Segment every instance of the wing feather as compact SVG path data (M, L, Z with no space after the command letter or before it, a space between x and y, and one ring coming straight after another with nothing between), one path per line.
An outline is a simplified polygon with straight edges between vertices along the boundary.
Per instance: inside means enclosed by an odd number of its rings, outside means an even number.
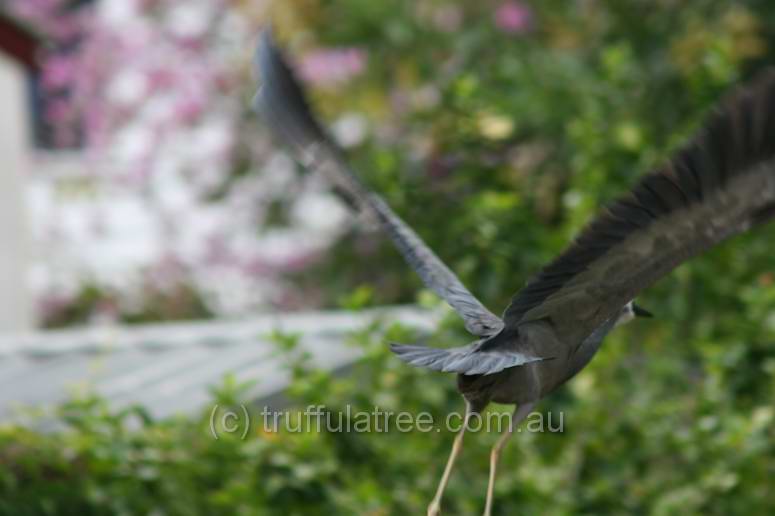
M509 368L546 360L547 358L537 357L514 350L499 349L488 351L480 351L481 343L478 341L466 346L442 349L416 345L391 344L392 351L403 361L413 366L426 368L431 370L469 375L489 375L497 373Z
M751 86L733 93L718 108L691 142L677 152L668 163L659 170L644 177L628 195L611 205L586 228L570 247L516 294L503 315L507 328L540 319L550 320L561 338L569 342L580 342L640 292L682 263L728 238L775 217L775 71L770 70L758 77Z
M379 195L370 191L352 172L346 162L343 153L316 121L305 98L301 87L267 31L263 34L256 56L256 64L263 83L256 99L256 109L264 115L271 127L292 149L301 163L309 168L321 171L332 181L336 189L351 203L375 217L409 264L418 274L427 286L446 301L463 318L467 330L476 336L487 336L497 334L503 326L501 319L494 315L475 298L452 272L405 222L395 214Z

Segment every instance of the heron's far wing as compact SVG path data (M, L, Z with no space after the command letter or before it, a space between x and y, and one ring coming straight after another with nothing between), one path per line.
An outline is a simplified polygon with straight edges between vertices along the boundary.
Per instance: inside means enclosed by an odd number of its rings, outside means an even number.
M586 228L570 247L516 294L503 316L507 327L539 319L549 320L564 342L580 342L643 290L683 262L705 251L728 238L775 217L775 71L769 70L757 78L749 87L738 90L725 99L709 118L696 136L660 169L642 178L630 193L611 205Z
M502 321L481 304L438 257L429 249L415 232L395 214L379 195L369 190L352 172L346 162L343 153L317 122L310 109L300 85L267 30L262 36L256 56L256 67L263 83L256 97L256 108L266 119L273 130L290 146L296 157L305 167L322 172L348 201L376 218L411 267L416 271L427 286L451 305L463 319L467 330L476 336L488 336L499 332L503 325Z

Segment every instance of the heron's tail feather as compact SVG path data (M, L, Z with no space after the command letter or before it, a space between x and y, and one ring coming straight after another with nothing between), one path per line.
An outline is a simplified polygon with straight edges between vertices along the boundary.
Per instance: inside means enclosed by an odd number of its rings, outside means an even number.
M535 357L516 352L495 350L491 351L478 351L480 340L466 346L442 349L416 345L405 345L390 343L391 349L402 361L414 366L427 368L436 371L457 373L468 375L487 375L496 373L505 369L543 360L543 358Z

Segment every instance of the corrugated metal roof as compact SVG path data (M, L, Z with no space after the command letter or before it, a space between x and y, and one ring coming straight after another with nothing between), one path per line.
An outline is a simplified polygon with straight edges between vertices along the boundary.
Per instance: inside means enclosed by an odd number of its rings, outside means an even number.
M92 328L0 336L0 421L16 420L20 407L46 408L65 400L73 386L88 386L118 407L140 403L156 418L198 411L210 399L209 388L220 383L228 372L240 381L257 380L252 396L257 401L275 396L287 386L288 376L269 339L270 333L275 330L300 334L300 348L311 353L317 366L333 370L345 367L359 358L359 351L346 344L346 335L380 318L401 323L429 332L438 320L438 315L415 307L397 307L357 312L323 312L268 315L240 321L221 321Z

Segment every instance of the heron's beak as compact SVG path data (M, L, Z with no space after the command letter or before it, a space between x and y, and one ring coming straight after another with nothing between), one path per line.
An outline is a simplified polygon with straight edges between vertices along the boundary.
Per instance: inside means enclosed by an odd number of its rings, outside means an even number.
M652 313L637 305L633 304L632 306L633 312L636 317L653 318L654 316Z

